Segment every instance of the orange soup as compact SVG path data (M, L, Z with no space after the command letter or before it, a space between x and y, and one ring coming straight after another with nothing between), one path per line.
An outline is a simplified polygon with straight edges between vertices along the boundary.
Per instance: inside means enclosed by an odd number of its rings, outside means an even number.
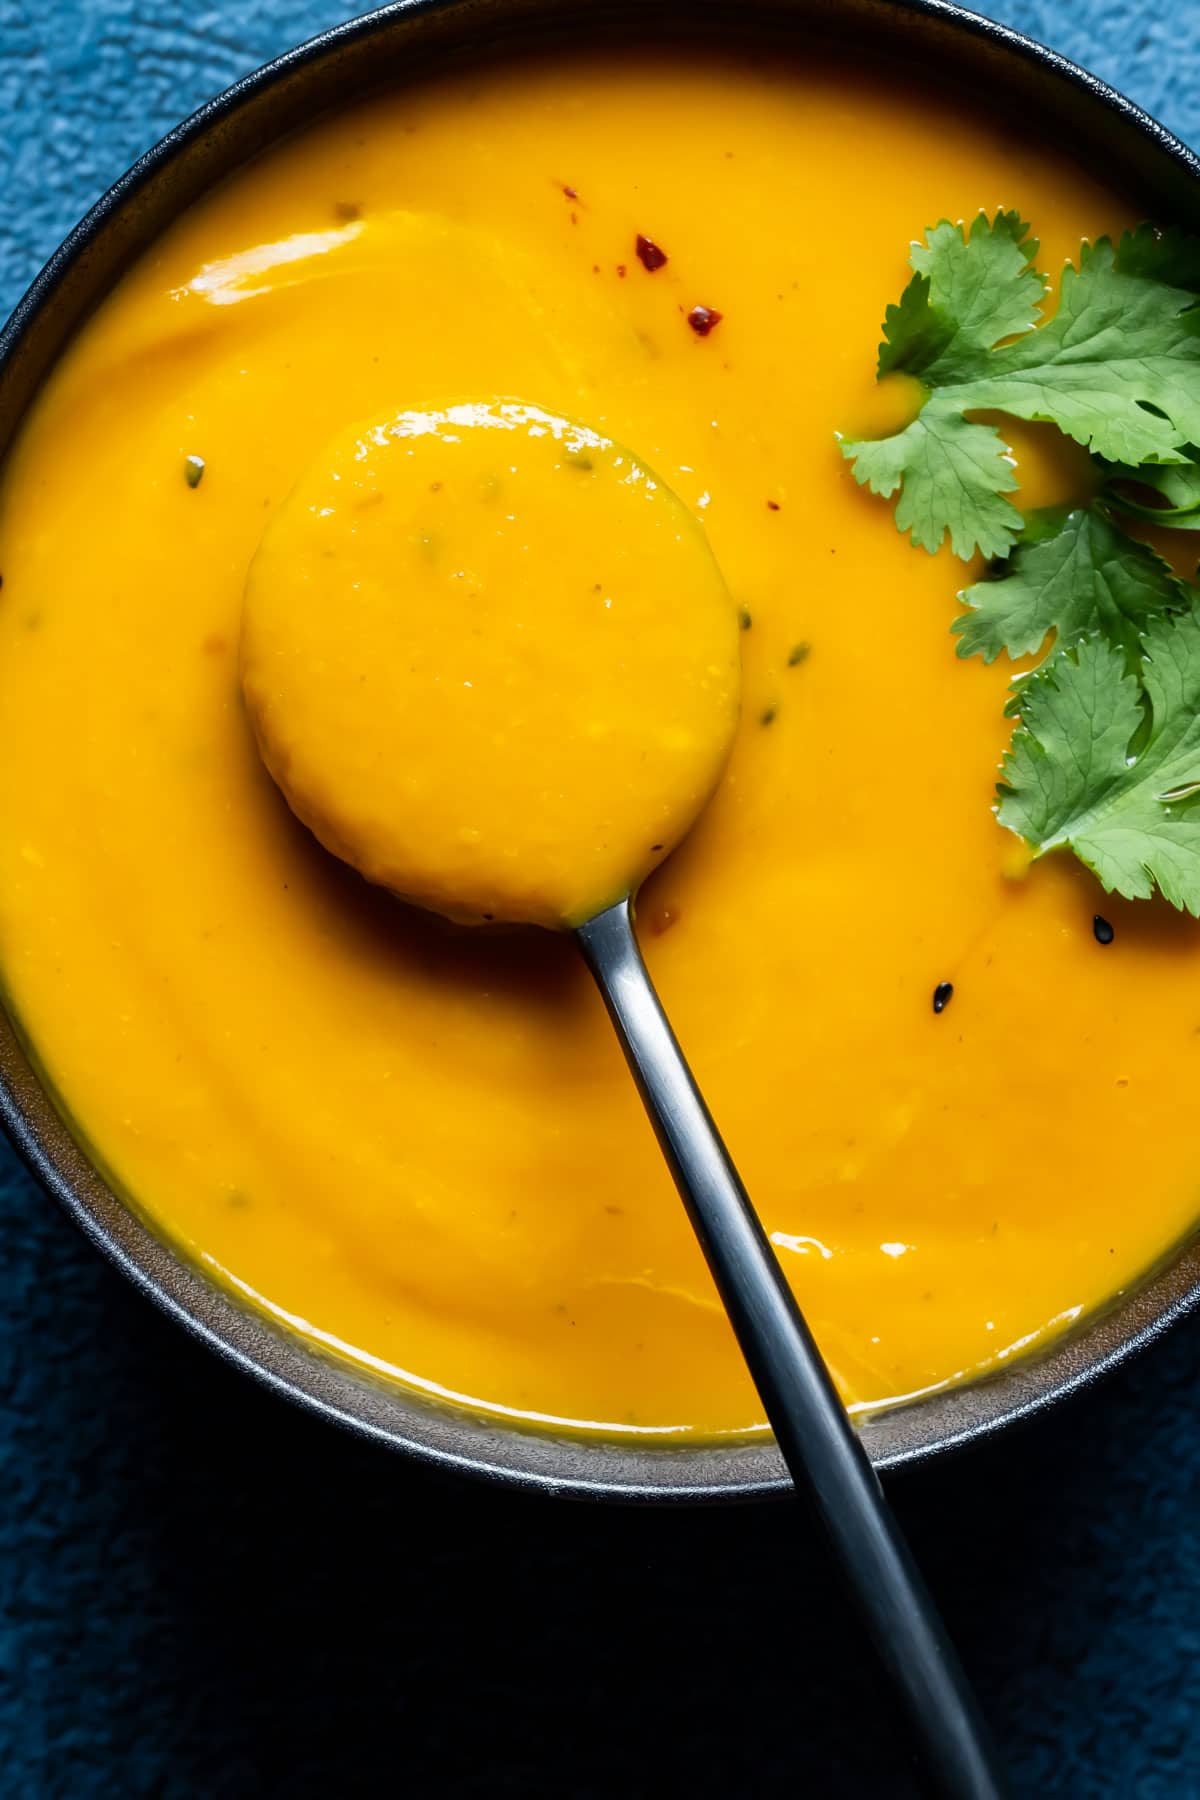
M741 619L742 715L725 775L699 826L642 890L637 920L654 979L847 1400L860 1409L933 1390L1031 1350L1133 1281L1191 1227L1200 1171L1187 1122L1200 1064L1200 956L1195 925L1156 905L1105 903L1086 872L1054 857L1024 872L990 810L1008 668L958 660L950 631L963 565L914 551L840 458L834 434L884 428L872 367L884 307L904 285L906 245L930 223L1012 204L1032 220L1052 270L1088 236L1130 222L1107 191L988 110L840 70L636 55L479 70L359 105L274 149L179 218L87 325L44 389L8 462L0 498L0 962L9 1002L73 1125L136 1208L205 1270L293 1330L399 1381L501 1413L613 1432L720 1434L759 1428L761 1412L586 969L564 934L458 928L408 910L329 858L291 814L260 761L239 689L238 649L246 575L265 530L318 450L360 421L472 395L516 395L631 447L703 526ZM1022 504L1066 497L1077 477L1029 433L1016 444ZM1098 906L1116 927L1107 947L1092 934Z

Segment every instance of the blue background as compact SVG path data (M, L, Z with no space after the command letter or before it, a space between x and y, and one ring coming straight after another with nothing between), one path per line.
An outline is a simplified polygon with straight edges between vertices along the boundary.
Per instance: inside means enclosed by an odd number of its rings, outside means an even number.
M582 1800L703 1793L897 1797L908 1791L862 1689L864 1652L801 1520L786 1507L691 1515L610 1512L524 1501L431 1477L308 1421L211 1362L122 1286L0 1148L0 1790L6 1796L187 1796L514 1795ZM1200 1318L1094 1396L1006 1441L894 1485L895 1500L995 1723L1021 1793L1154 1799L1200 1795ZM204 98L291 43L363 8L317 0L0 0L0 308L6 311L73 221L140 151ZM1017 0L990 10L1094 69L1200 144L1200 4L1192 0Z

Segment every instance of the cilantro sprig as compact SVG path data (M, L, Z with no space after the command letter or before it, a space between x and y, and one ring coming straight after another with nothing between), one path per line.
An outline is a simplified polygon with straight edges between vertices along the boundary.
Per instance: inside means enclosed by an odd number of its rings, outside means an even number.
M858 482L895 501L896 526L930 553L946 542L965 560L979 550L992 569L958 596L966 609L953 624L960 656L1042 658L1013 683L1007 710L1017 720L997 787L997 817L1041 855L1069 848L1108 889L1134 899L1159 893L1175 906L1200 917L1200 588L1184 580L1126 525L1200 529L1200 240L1143 225L1114 244L1102 237L1064 271L1057 310L1040 324L1048 282L1033 265L1038 246L1017 213L1001 212L962 228L943 220L911 249L912 280L885 318L878 377L902 371L920 382L923 397L913 420L887 438L841 443ZM1023 517L1011 500L1017 478L1001 431L980 412L1051 423L1092 452L1095 477L1091 500Z
M1159 464L1134 468L1109 465L1104 470L1108 494L1113 503L1132 516L1166 528L1200 530L1200 461L1190 459L1179 465Z
M981 655L989 664L1003 652L1015 660L1040 651L1053 633L1055 645L1067 646L1098 632L1125 650L1129 667L1135 668L1141 655L1142 633L1154 617L1186 605L1185 588L1167 563L1148 546L1126 533L1102 506L1093 505L1033 513L1000 573L967 586L958 597L969 610L953 622L959 656Z
M1117 250L1106 237L1082 248L1078 265L1064 270L1058 309L1047 323L1037 326L1047 281L1031 265L1039 247L1016 212L999 212L993 221L981 213L967 232L942 220L909 255L914 274L897 305L887 310L877 374L902 371L920 381L926 395L916 417L901 431L883 439L842 442L842 453L854 462L855 479L886 497L899 491L897 523L919 546L934 552L949 534L956 555L1003 555L1021 532L1021 516L1005 496L1018 485L998 427L967 418L972 412L998 411L1026 421L1048 421L1108 462L1122 466L1188 463L1192 444L1200 443L1200 321L1194 289L1200 284L1192 242L1174 233L1158 237L1146 226L1124 236Z
M1159 618L1143 635L1140 673L1130 674L1120 647L1098 634L1051 658L1023 698L1021 723L1001 766L999 820L1045 852L1067 846L1093 871L1106 889L1133 898L1149 898L1156 887L1175 907L1200 911L1200 646L1200 597L1186 613Z

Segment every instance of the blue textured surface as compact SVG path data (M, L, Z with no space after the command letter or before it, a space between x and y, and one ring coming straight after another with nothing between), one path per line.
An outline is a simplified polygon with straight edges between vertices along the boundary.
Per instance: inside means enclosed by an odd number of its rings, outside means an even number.
M0 1471L0 1791L13 1800L105 1796L514 1795L582 1800L681 1794L901 1796L885 1733L864 1728L859 1646L801 1522L786 1509L682 1517L551 1508L441 1482L334 1436L213 1365L124 1289L0 1150ZM1020 1793L1174 1800L1200 1795L1200 1321L1089 1399L1001 1445L897 1485L896 1500L1005 1746ZM5 310L85 206L177 117L271 53L362 8L324 0L0 0L0 304ZM1124 89L1193 143L1200 141L1200 3L1165 0L1016 0L993 13L1056 45Z

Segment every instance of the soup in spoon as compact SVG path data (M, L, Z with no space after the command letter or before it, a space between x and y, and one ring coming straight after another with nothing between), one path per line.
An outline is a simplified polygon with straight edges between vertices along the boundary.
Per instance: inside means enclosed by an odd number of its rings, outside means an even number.
M294 809L326 847L393 892L456 919L574 926L633 890L687 830L716 785L737 725L740 680L738 615L701 530L684 504L627 451L583 426L509 400L398 414L348 431L317 457L271 523L249 573L240 650L243 688L263 757Z

